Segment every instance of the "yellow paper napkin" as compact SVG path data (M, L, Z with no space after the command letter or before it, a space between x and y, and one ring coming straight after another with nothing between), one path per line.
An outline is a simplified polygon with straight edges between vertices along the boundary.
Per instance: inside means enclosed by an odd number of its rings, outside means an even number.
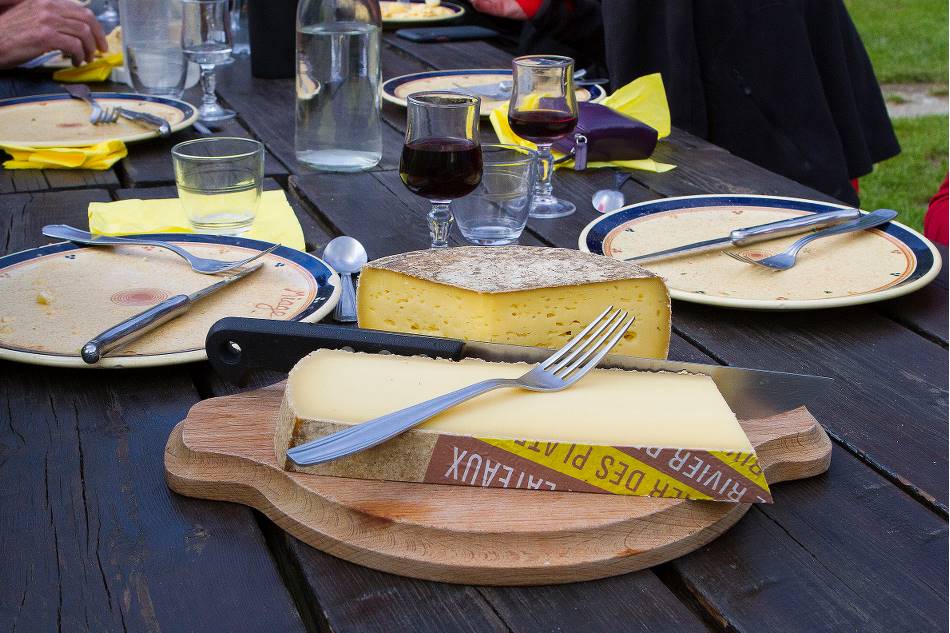
M178 198L145 200L133 199L104 203L91 202L88 207L89 231L96 234L117 236L144 233L194 233ZM303 251L305 247L303 231L282 189L263 192L254 223L242 236L280 244Z
M603 99L600 103L622 114L639 120L657 130L659 139L668 136L671 128L669 108L661 76L659 72L641 77L622 87L609 96ZM489 117L500 142L536 148L535 144L519 137L511 130L507 119L508 107L506 103L492 112ZM649 158L637 160L618 160L606 162L588 162L588 168L613 167L650 171L660 173L674 169L675 165L662 163ZM556 168L573 167L573 161L566 161L557 165ZM562 155L554 151L556 158Z
M99 170L108 169L116 162L127 155L127 150L123 141L111 140L84 147L58 148L38 148L12 145L0 147L13 158L2 163L5 169L17 169L76 168Z
M55 81L71 83L100 82L104 81L110 77L112 69L123 64L123 56L121 52L108 53L90 62L77 67L64 68L53 73L53 77Z

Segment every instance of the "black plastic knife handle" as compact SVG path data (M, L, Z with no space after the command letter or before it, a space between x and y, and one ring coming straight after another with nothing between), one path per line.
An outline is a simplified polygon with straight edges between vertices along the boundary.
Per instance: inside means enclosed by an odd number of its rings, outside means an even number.
M227 317L216 322L210 329L206 338L206 348L208 359L214 369L225 379L235 384L244 384L249 372L263 369L286 372L298 361L312 351L325 348L334 349L349 347L356 351L372 353L386 351L402 355L420 355L457 360L462 358L464 343L458 340L402 334L332 325L232 317Z

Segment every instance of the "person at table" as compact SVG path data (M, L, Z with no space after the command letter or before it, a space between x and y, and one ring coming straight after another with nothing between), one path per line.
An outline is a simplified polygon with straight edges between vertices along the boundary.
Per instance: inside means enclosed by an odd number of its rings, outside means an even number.
M704 138L752 162L856 206L859 198L850 181L871 172L873 164L900 152L871 63L842 0L788 0L767 3L756 0L602 0L601 7L606 62L613 90L642 75L658 72L664 77L673 125ZM568 29L575 43L594 33L580 33L582 24L572 22L573 11L594 10L595 0L545 0L538 5L530 0L472 0L475 8L541 24L552 10L563 20L549 30Z
M94 59L96 51L106 51L108 47L104 32L91 11L71 0L0 0L0 68L12 68L51 50L59 50L77 66Z

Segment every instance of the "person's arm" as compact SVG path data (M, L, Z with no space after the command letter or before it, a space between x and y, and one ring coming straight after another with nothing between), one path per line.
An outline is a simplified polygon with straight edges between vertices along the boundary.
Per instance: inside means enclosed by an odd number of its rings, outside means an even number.
M90 10L69 0L23 0L8 7L10 0L0 0L0 68L11 68L51 50L59 50L76 65L93 60L96 50L105 51L109 48L101 27Z

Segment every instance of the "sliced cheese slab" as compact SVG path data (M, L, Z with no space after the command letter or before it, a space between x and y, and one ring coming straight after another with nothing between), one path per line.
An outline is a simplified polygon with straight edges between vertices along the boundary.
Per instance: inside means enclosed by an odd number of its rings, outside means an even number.
M632 328L613 353L654 358L667 358L670 335L670 299L665 284L660 278L639 267L607 257L567 249L510 246L504 247L464 247L403 253L370 262L362 269L358 290L358 321L361 328L549 348L559 348L610 304L628 311L637 318Z
M288 448L489 378L517 378L531 367L526 364L491 363L473 359L455 361L321 349L300 361L289 375L274 442L279 463L289 470L356 478L479 486L766 503L772 500L753 447L709 376L596 369L566 391L543 393L503 388L472 399L381 445L325 464L299 468L285 457Z

